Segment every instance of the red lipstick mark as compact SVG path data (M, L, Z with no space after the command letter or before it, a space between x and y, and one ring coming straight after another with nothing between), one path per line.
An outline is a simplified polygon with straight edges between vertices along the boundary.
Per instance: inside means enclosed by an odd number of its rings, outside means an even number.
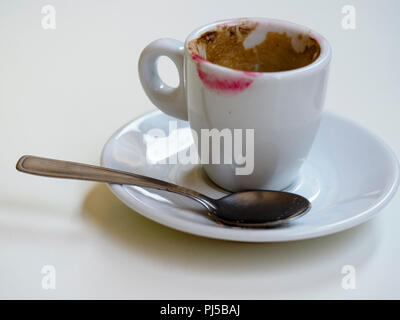
M197 55L192 54L193 61L194 60L198 62L206 62L208 61L203 58Z
M255 77L259 75L260 73L248 71L239 71L248 76Z
M238 71L238 73L241 73L246 76L238 77L220 77L214 74L208 73L203 71L201 67L202 63L208 62L208 61L196 55L192 55L193 60L197 61L197 70L199 77L205 86L210 89L221 92L225 92L238 93L244 90L250 86L253 82L253 78L258 75L257 73L244 71Z

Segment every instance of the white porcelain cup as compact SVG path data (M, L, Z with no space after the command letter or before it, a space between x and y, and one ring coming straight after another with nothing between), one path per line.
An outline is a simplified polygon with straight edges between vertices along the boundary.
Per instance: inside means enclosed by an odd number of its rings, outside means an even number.
M204 168L209 177L221 187L231 191L258 189L283 190L294 183L309 152L318 129L326 91L329 65L331 57L331 50L326 38L306 27L280 20L261 18L244 18L220 21L198 28L189 35L184 43L177 40L167 38L154 41L143 50L139 62L139 76L144 89L151 101L161 110L167 114L183 120L189 120L191 129L200 137L202 129L215 129L220 130L251 129L254 134L254 149L253 170L247 174L237 174L237 168L244 167L244 163L212 163L204 164ZM307 35L317 41L321 49L318 58L310 64L300 68L278 72L244 72L211 63L194 55L188 47L189 41L197 38L207 31L213 30L219 25L232 25L239 24L244 21L257 21L257 27L254 31L265 35L270 31L284 33L293 38L299 34ZM161 80L157 71L157 59L161 56L167 56L174 62L179 72L180 82L177 88L170 87ZM224 148L220 146L219 152L224 153ZM197 146L200 154L200 142ZM241 143L245 144L244 136Z

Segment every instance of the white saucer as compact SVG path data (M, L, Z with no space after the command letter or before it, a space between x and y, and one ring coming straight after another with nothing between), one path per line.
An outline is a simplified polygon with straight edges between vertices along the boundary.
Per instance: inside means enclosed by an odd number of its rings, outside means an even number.
M250 242L271 242L297 240L318 237L338 232L358 225L371 218L388 203L397 190L399 179L399 168L397 158L387 145L374 135L350 121L329 113L324 113L319 132L307 161L297 182L287 190L307 197L313 204L310 212L285 227L270 229L245 229L228 227L219 225L205 216L205 211L201 206L189 199L170 193L131 186L109 185L114 194L128 206L144 216L166 226L189 233L211 238ZM162 159L175 155L166 153L166 144L179 136L179 148L176 152L189 148L192 141L187 122L178 120L178 131L164 138L155 138L147 134L151 129L158 128L168 134L168 120L176 120L156 110L140 117L124 126L111 137L104 147L101 162L103 166L150 176L194 189L211 197L221 197L227 193L217 187L207 178L200 165L164 164L150 164L144 159Z

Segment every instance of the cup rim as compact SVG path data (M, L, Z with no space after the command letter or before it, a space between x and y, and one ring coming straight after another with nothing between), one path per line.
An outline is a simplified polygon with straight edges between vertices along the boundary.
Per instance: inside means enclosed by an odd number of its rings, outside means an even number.
M248 21L260 22L269 24L279 25L287 28L290 30L294 30L304 34L307 34L319 44L321 51L317 59L308 65L298 68L284 71L262 72L250 72L242 70L238 70L213 63L205 59L203 66L211 71L210 69L221 72L231 74L243 73L254 76L272 77L279 78L287 76L296 76L305 72L310 72L318 70L328 65L331 59L331 46L325 37L308 27L295 23L286 20L262 17L244 17L242 18L235 18L219 20L199 27L192 31L187 37L184 44L184 48L185 52L192 61L195 62L194 55L188 47L188 42L196 38L197 38L205 32L212 30L218 25L227 24L236 24Z

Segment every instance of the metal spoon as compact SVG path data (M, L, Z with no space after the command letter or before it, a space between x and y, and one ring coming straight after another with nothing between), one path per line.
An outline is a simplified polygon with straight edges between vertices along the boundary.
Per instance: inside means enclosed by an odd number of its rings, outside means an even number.
M16 165L17 170L27 173L50 177L77 179L110 183L117 184L124 184L157 189L175 193L191 198L202 204L208 211L210 217L214 220L231 226L244 227L267 227L276 226L289 221L306 213L311 207L311 203L304 197L292 193L277 191L264 191L260 190L239 192L228 195L219 199L213 199L197 192L183 187L160 180L135 174L102 167L84 164L25 155L19 159Z

